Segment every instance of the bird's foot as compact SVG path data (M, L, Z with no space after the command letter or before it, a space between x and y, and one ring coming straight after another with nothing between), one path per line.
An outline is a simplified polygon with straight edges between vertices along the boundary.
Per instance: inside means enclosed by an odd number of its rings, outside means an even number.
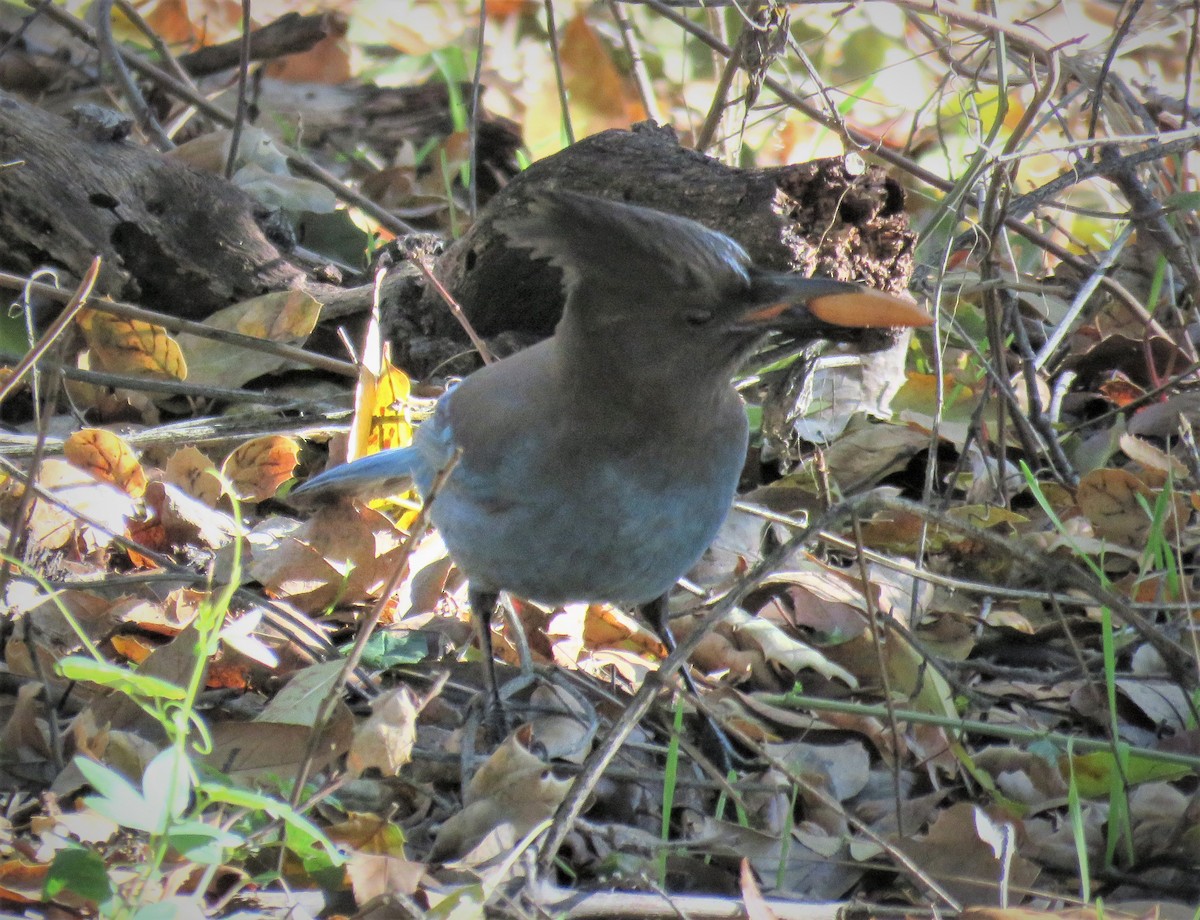
M725 731L711 714L701 711L702 723L702 737L700 743L701 748L725 776L734 771L744 772L755 767L755 760L739 751Z
M537 680L537 674L531 671L522 673L504 683L502 695L500 686L489 681L489 686L482 691L480 696L483 702L484 723L490 742L498 744L506 738L512 730L524 720L523 704L513 700L513 696L520 693Z
M483 721L487 737L488 743L495 745L502 743L510 733L512 724L508 711L497 694L493 694L489 697L485 697Z

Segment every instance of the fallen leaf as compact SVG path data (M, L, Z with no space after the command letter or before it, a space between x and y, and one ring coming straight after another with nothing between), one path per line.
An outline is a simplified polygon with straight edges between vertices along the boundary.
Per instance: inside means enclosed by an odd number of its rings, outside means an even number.
M163 327L142 321L126 319L98 310L84 308L77 315L76 320L92 353L104 369L112 373L168 380L185 380L188 375L187 365L180 348Z
M179 487L191 496L211 508L216 508L223 494L217 468L211 459L196 447L189 446L174 452L167 460L164 471L166 481Z
M283 483L292 478L299 456L300 446L294 439L276 435L270 435L251 440L237 448L225 461L222 472L238 500L245 502L260 502L273 497Z
M127 521L135 515L136 507L133 498L123 491L62 460L52 458L43 462L38 472L38 484L60 502L62 506L35 497L29 518L28 531L31 542L43 549L64 549L72 540L79 539L84 553L110 545L115 535L124 533Z
M409 688L401 686L372 701L370 717L356 727L347 760L347 771L351 777L361 776L366 769L375 768L385 777L397 776L404 765L411 761L411 751L416 739L416 722L419 711L416 697Z
M232 305L213 314L204 321L205 326L280 343L299 345L307 339L320 316L323 305L305 290L284 290L263 295ZM265 351L258 351L232 346L224 342L183 332L178 338L178 344L187 356L190 369L189 382L209 386L238 387L256 378L275 371L287 365L287 359Z
M147 480L144 470L130 447L119 436L105 429L85 428L72 434L64 444L64 455L73 465L89 472L99 480L111 483L135 498L140 498L145 492Z

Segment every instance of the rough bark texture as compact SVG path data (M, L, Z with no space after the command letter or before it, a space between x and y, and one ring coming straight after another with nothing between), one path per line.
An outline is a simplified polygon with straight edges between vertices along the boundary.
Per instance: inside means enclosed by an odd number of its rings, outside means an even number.
M525 207L536 188L566 188L689 216L738 240L760 265L863 282L895 293L904 290L911 274L914 234L909 230L902 189L878 167L868 167L856 176L849 173L842 157L773 169L734 169L700 153L680 146L672 130L645 123L629 131L613 130L589 137L525 170L502 191L474 225L439 258L436 273L459 303L477 332L484 337L514 335L522 342L550 334L563 306L559 271L529 258L525 250L512 248L494 228L494 216ZM402 363L420 376L460 352L465 338L437 293L426 289L419 304L410 301L411 286L390 301L386 321Z
M195 171L165 156L69 122L0 93L0 162L7 164L0 172L0 266L21 275L42 267L54 267L78 278L96 254L104 260L97 291L186 318L197 318L250 296L299 284L305 277L268 238L253 216L261 208L246 193L219 177Z
M903 191L880 168L868 167L851 176L842 157L774 169L737 170L679 145L673 131L648 124L591 136L513 178L465 235L439 256L435 270L481 336L496 339L499 353L551 333L562 307L560 272L512 247L494 229L495 214L525 207L538 188L567 188L683 214L736 238L762 266L861 281L886 290L903 291L912 271L912 237L903 208ZM100 131L78 126L0 93L0 160L18 163L0 170L0 267L20 274L51 265L78 277L96 253L105 259L99 291L193 319L261 292L306 284L303 270L289 262L255 220L257 202L231 184ZM402 364L417 376L472 368L465 336L439 297L411 271L396 272L384 288L385 326ZM370 286L337 291L307 283L327 303L326 316L341 319L370 305ZM380 95L357 116L377 126L408 110Z

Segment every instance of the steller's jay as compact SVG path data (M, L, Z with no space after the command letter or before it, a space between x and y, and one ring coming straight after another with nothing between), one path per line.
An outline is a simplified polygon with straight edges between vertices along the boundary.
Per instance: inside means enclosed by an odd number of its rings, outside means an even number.
M519 215L497 217L495 224L510 242L562 269L565 309L552 337L471 374L440 398L433 416L419 427L412 445L371 455L325 472L292 492L299 499L337 495L377 496L402 491L412 480L423 494L459 447L462 457L437 496L430 513L452 557L469 581L469 598L486 666L490 706L502 716L489 629L500 591L552 604L580 601L639 605L670 646L666 594L708 548L732 504L747 450L748 424L744 405L730 380L751 349L772 329L804 341L853 339L861 328L921 326L933 321L924 310L908 300L849 283L757 269L738 243L689 219L567 191L544 191Z

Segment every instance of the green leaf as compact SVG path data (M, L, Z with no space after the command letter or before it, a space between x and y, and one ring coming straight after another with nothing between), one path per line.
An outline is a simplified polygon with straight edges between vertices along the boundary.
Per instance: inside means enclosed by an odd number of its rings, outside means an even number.
M162 824L157 831L162 834L168 821L180 818L186 811L191 799L194 776L185 752L175 747L170 747L159 753L148 765L142 782L144 799L156 803L160 811Z
M1074 754L1070 756L1070 770L1081 797L1092 799L1108 798L1114 777L1121 777L1112 751L1095 751L1084 754ZM1174 781L1190 774L1192 770L1186 766L1162 762L1131 753L1125 766L1124 775L1130 787L1149 781Z
M96 904L100 904L109 900L113 893L104 861L96 852L79 847L67 847L55 855L43 888L44 900L51 900L65 890Z
M417 631L377 630L368 640L362 656L362 664L373 670L382 670L392 666L414 664L428 659L431 654L427 635Z
M4 360L15 364L32 346L26 326L24 317L19 313L11 314L6 310L0 312L0 354L5 356Z
M58 662L56 668L59 674L68 680L85 681L112 688L126 694L161 700L182 700L185 696L184 689L166 680L132 671L127 668L81 656L69 656Z
M220 865L224 863L228 852L243 845L245 841L242 836L202 822L189 820L171 827L168 834L170 845L179 853L190 861L207 865Z
M205 782L197 785L197 791L209 800L255 811L262 811L285 823L285 845L304 861L309 872L324 866L340 866L346 861L334 844L313 824L285 803L266 795L235 787Z
M1200 192L1196 191L1181 192L1170 195L1164 201L1164 205L1172 209L1189 210L1193 211L1200 210Z
M193 920L197 915L197 910L195 906L190 900L178 896L172 899L161 902L141 905L132 915L131 920L187 920Z
M74 758L74 763L98 795L84 797L84 802L94 810L124 827L155 833L158 825L158 809L151 807L140 791L121 774L102 764L79 755Z
M843 62L838 70L841 79L847 81L871 79L883 68L888 51L894 46L894 39L883 34L878 28L866 27L853 31L842 40L842 54Z

